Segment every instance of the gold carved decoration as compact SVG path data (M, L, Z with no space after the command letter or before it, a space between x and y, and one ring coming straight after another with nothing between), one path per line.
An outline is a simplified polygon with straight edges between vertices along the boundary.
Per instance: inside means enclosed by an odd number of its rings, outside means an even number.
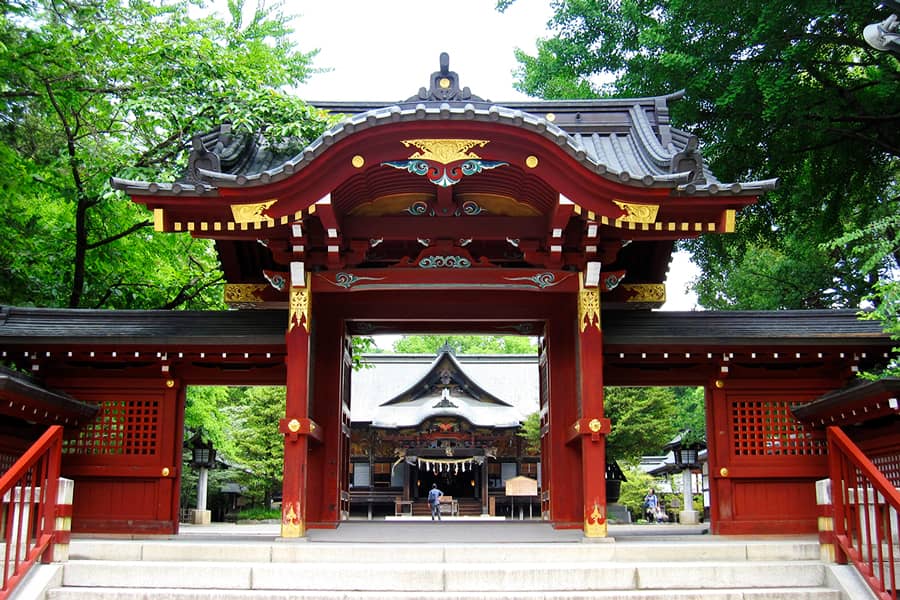
M168 467L164 467L161 472L162 477L166 477L169 476L170 472L170 470Z
M585 537L592 538L607 537L607 524L605 516L601 511L599 503L595 501L592 512L585 520L584 525L584 531Z
M659 209L658 205L628 203L616 200L612 202L627 212L625 216L618 219L623 222L646 223L655 223Z
M309 273L307 273L306 284L304 287L294 286L290 286L289 315L289 332L293 330L297 325L302 325L308 334L309 331L309 317L311 298L309 284Z
M290 432L295 433L299 431L300 427L300 422L296 418L289 420L287 427Z
M664 303L666 299L665 284L622 284L619 286L624 289L628 298L627 302L632 303Z
M402 143L407 147L413 146L419 149L419 152L414 152L409 159L430 160L443 164L448 164L456 161L472 159L480 159L479 155L469 151L474 147L484 147L490 140L454 139L416 139L414 140L403 140Z
M358 169L363 167L365 163L364 157L360 155L354 155L351 160L351 163L353 167Z
M595 433L599 432L602 428L602 424L600 420L593 418L588 424L589 430Z
M258 303L263 301L262 293L268 288L268 284L226 284L224 290L224 301L229 304L252 303Z
M525 158L525 163L527 167L532 169L537 167L539 163L539 159L534 155L530 155Z
M469 201L474 202L481 208L483 212L495 216L505 216L520 217L541 216L541 212L533 206L509 196L497 194L475 193L470 192L457 194L456 197L460 206Z
M246 204L235 204L231 206L233 218L236 223L254 223L267 221L271 218L264 215L264 211L276 203L278 199L273 199L262 203Z
M578 320L581 332L584 332L588 326L595 326L599 332L601 330L600 321L600 287L585 288L583 284L583 275L580 275L580 289L578 299Z
M281 537L286 538L298 538L304 535L302 520L299 515L299 502L288 502L283 505L281 532Z
M429 204L435 198L435 194L429 193L400 193L380 196L369 202L359 204L350 210L347 214L354 216L363 216L368 217L377 216L410 214L408 210L410 206L419 203Z

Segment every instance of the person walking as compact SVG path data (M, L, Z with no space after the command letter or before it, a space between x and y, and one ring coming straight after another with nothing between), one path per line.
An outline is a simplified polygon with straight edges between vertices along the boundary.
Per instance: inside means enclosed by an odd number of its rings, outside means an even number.
M651 522L661 523L662 521L660 514L662 512L658 496L656 494L654 489L650 488L649 493L645 496L643 505L646 517Z
M437 487L436 483L433 483L431 489L428 494L428 500L431 510L431 519L434 520L436 515L438 520L441 520L440 498L443 496L443 492L439 489Z

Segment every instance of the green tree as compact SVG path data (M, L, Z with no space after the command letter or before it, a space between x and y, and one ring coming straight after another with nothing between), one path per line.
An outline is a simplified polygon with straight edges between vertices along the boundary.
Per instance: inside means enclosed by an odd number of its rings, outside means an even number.
M838 247L851 242L858 242L854 247L854 253L863 263L864 268L872 268L884 262L886 256L900 254L900 213L886 217L866 227L848 233L831 243L825 244L826 248ZM886 333L900 343L900 272L896 271L891 276L876 283L873 293L867 298L873 309L862 314L864 318L882 321ZM882 376L900 376L900 361L895 357L881 373L865 373L866 378L878 378ZM900 347L893 350L900 355Z
M654 95L685 89L686 97L670 106L674 124L699 136L712 171L725 182L780 177L782 186L739 215L737 235L703 237L685 244L704 273L696 285L700 303L709 308L818 308L855 305L900 266L900 250L896 246L868 269L853 251L863 240L826 248L823 243L900 213L897 178L900 153L900 62L888 53L873 50L861 38L864 25L885 19L871 0L827 1L694 2L689 0L553 0L552 37L538 41L536 55L519 51L518 87L526 93L545 98ZM500 0L501 9L515 0Z
M467 335L451 335L430 334L405 336L395 342L393 349L396 353L436 354L444 344L448 344L456 354L536 354L537 348L535 341L531 338L523 336L509 336L487 335L483 336Z
M612 430L607 439L607 454L610 459L621 460L637 459L643 455L659 453L664 445L674 437L678 430L675 407L675 398L672 388L648 387L644 388L630 387L605 387L604 391L605 395L605 415L611 420Z
M539 454L541 449L541 421L539 412L533 412L527 416L521 425L517 435L525 441L525 449L530 453L535 454Z
M636 520L644 518L642 508L643 500L650 488L658 487L658 482L654 477L642 471L634 464L620 464L627 479L621 483L620 496L618 503L626 507L632 514Z
M705 438L706 431L705 412L705 389L698 387L677 387L672 389L674 395L675 411L675 429L676 433L689 430L699 437Z
M289 38L289 20L279 12L259 5L247 21L243 17L243 0L228 1L229 18L191 16L192 0L84 0L77 2L26 0L3 3L0 16L0 177L4 201L0 206L0 297L5 303L77 307L142 308L207 307L221 305L221 277L212 243L185 235L153 234L149 213L109 186L110 175L157 180L173 179L185 163L189 137L228 121L236 131L257 134L265 127L269 136L299 141L313 139L324 127L320 113L285 91L308 78L312 53L299 52Z
M249 498L268 506L272 491L280 488L283 469L284 436L278 431L278 424L285 414L286 399L284 387L266 386L265 387L231 388L231 407L225 412L229 416L234 451L233 460L247 469L241 476L242 483L247 489Z

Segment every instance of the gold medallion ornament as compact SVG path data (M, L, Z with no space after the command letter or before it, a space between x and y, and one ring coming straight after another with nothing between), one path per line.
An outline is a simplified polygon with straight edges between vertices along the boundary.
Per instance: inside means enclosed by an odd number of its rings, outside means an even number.
M537 167L539 163L539 159L534 155L530 155L525 158L525 163L527 167L532 169Z
M597 433L602 429L602 425L601 421L595 418L591 420L588 424L590 431Z
M583 284L583 275L580 275L580 289L578 299L578 319L581 332L584 332L588 326L595 326L599 332L601 330L600 321L600 291L599 287L585 288Z
M296 419L291 419L288 424L288 428L290 432L295 433L299 431L300 427L300 421L295 418Z
M360 155L354 155L351 160L352 166L358 169L363 167L365 163L364 157Z

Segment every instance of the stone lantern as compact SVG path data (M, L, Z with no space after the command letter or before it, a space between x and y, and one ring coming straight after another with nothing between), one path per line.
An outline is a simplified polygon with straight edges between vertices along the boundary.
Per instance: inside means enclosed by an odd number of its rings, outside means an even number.
M692 470L700 467L699 458L699 452L707 447L704 436L696 434L687 428L679 434L664 446L664 450L673 452L675 465L682 470L683 490L683 509L679 514L679 523L684 524L695 524L699 522L698 513L693 508Z

